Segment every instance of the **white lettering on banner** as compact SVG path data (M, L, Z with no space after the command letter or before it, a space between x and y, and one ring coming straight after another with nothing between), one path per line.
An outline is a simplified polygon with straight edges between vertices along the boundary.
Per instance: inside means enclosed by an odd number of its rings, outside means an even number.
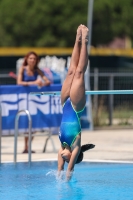
M35 96L29 95L28 108L31 115L36 115L38 111L38 109L44 114L49 114L50 112L50 97L48 96L40 96L40 98L37 96Z
M27 109L27 94L25 93L20 93L22 94L18 94L19 101L18 104L18 110L21 111L19 110L23 110ZM21 115L26 115L26 113L22 112Z
M5 116L9 116L9 111L12 110L18 110L18 106L17 101L18 99L17 94L2 94L4 95L0 95L1 102L2 112L2 116L4 117ZM13 103L15 104L12 104Z
M2 110L2 116L5 117L9 116L11 110L17 111L22 110L28 109L31 115L37 115L39 109L43 114L50 114L51 111L51 114L58 114L62 113L62 108L61 104L60 97L56 96L52 97L48 96L33 96L29 94L25 93L21 93L19 94L6 94L0 95L0 99ZM22 115L25 115L25 113L22 113ZM51 103L50 101L51 99ZM51 105L51 109L50 107Z
M56 97L51 97L51 114L57 114L62 113L62 109L60 97L54 96Z

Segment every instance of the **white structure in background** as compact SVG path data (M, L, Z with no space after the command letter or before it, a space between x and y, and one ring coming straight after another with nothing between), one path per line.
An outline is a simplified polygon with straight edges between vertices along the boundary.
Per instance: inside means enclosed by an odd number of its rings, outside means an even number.
M61 80L61 82L62 84L65 78L66 72L66 66L65 68L66 64L66 60L62 58L58 58L55 56L46 56L45 58L41 58L41 59L38 66L39 66L40 69L44 70L44 71L49 69L51 70L60 76Z
M16 73L18 76L19 68L23 65L24 59L25 58L19 58L16 63Z

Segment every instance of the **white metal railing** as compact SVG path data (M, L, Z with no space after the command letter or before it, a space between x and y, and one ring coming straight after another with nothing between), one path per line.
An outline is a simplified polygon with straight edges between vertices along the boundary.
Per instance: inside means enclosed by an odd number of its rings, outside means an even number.
M14 142L14 163L16 163L17 155L17 145L18 131L18 125L20 114L23 112L25 112L28 118L29 126L29 132L28 136L29 138L28 143L29 141L28 148L28 160L30 164L31 162L31 134L32 124L32 120L30 114L28 110L22 110L18 111L18 112L15 118L15 127Z

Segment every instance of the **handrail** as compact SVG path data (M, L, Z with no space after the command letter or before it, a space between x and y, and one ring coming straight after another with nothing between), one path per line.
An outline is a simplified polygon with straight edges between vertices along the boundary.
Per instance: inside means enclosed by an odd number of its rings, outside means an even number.
M0 104L0 164L1 162L1 144L2 130L2 109Z
M29 159L28 160L30 164L31 162L31 135L32 121L30 114L28 110L21 110L16 114L15 121L15 132L14 137L15 135L14 142L14 163L16 163L17 153L17 143L18 129L18 123L20 115L22 112L25 112L28 117L29 125L29 139L28 143L29 141L28 148L28 155Z

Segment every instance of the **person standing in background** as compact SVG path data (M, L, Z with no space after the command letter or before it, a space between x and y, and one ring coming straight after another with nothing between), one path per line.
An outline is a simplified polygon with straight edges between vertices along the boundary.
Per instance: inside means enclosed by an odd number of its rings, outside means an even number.
M52 83L50 81L45 75L38 67L39 60L39 56L34 52L30 52L24 57L24 61L22 66L20 67L17 79L17 84L20 85L24 86L37 85L39 87L48 86ZM23 153L28 153L28 137L25 137L25 142L24 149ZM41 79L37 77L40 76L41 78ZM33 150L32 153L35 153ZM33 137L32 138L33 140Z

